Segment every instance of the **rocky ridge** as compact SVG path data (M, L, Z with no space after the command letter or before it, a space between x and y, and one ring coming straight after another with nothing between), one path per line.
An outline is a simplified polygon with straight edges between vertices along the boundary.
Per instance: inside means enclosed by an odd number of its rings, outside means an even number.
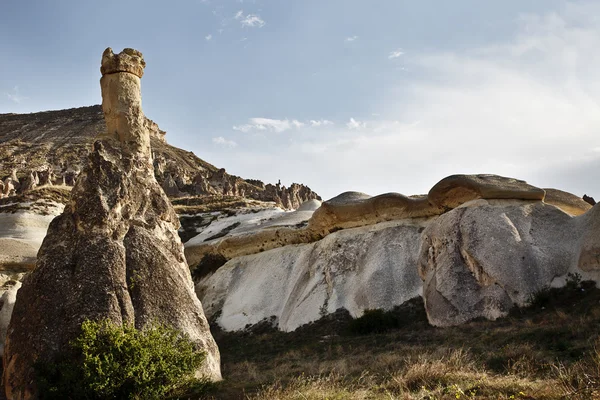
M72 187L80 174L95 139L107 131L101 105L57 111L50 111L27 114L0 114L0 187L0 197L6 197L44 185L63 185ZM303 201L321 198L305 185L293 183L288 188L280 184L266 184L258 180L245 180L207 163L190 152L171 146L165 141L165 134L155 122L144 117L143 123L150 134L150 142L153 154L155 176L170 198L205 196L232 196L274 203L285 209L296 209Z

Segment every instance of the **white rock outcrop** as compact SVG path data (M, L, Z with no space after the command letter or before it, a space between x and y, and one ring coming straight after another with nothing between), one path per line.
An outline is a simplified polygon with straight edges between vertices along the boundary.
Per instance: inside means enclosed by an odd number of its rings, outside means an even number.
M539 201L505 200L477 200L465 204L442 215L429 225L422 234L419 262L419 271L424 283L424 300L430 324L441 326L456 325L478 317L493 319L506 315L513 306L525 306L535 292L554 283L569 272L575 272L574 256L577 251L577 240L572 226L573 218L558 208Z
M209 316L215 316L217 323L226 330L238 330L266 319L273 319L278 328L287 332L343 307L356 317L371 308L391 309L418 295L423 296L430 324L441 326L457 325L478 317L493 319L506 315L513 306L526 306L534 293L547 286L564 286L568 273L578 273L585 279L600 281L600 206L592 207L574 195L553 189L543 190L517 180L487 175L475 176L452 176L435 185L427 196L408 197L393 193L373 197L353 192L343 194L325 203L313 213L307 224L295 229L275 230L271 227L257 227L242 234L203 244L205 253L216 251L222 255L221 267L210 264L210 273L200 274L196 287ZM292 238L290 243L282 243L281 238ZM302 238L299 233L311 233Z
M390 309L421 294L422 283L415 267L418 255L420 233L427 224L427 219L386 222L370 226L338 231L314 243L287 246L272 250L233 259L220 268L210 277L201 281L196 287L208 317L220 313L216 321L225 330L238 330L274 316L276 326L281 330L290 331L343 307L356 317L362 315L365 309L383 308Z

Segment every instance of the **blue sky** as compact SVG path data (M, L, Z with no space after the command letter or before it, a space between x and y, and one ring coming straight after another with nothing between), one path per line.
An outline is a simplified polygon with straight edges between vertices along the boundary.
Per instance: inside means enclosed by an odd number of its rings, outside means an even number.
M524 179L535 185L600 196L600 184L593 173L600 165L600 6L591 1L525 0L487 2L476 0L433 1L367 0L309 0L81 1L3 0L0 4L0 112L28 112L100 104L99 67L101 53L108 45L117 51L130 46L143 52L148 65L142 83L144 113L167 131L167 140L234 174L271 182L303 182L327 198L350 189L374 195L387 192L424 193L441 178L456 173L494 173Z

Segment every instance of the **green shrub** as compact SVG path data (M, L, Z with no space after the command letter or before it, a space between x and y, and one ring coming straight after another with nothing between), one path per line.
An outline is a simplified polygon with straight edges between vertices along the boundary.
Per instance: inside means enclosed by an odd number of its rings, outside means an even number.
M40 398L47 399L160 399L193 379L193 374L203 363L206 354L197 350L188 336L164 325L157 325L145 330L138 330L131 325L117 325L107 320L96 322L88 320L82 323L80 335L71 342L71 352L56 363L38 363L35 367Z

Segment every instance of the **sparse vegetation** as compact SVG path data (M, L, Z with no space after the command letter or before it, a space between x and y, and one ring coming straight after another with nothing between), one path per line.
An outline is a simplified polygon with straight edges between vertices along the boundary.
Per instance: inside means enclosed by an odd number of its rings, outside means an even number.
M416 299L393 311L372 313L369 317L386 327L383 333L363 334L350 328L355 323L347 313L342 311L290 333L279 332L272 329L249 330L239 333L225 333L215 329L214 334L221 350L224 381L210 394L191 398L237 399L430 399L600 399L600 291L593 282L583 282L574 275L563 289L550 289L543 309L535 305L524 309L515 309L508 317L495 321L477 320L457 327L435 328L427 323L422 300Z
M72 351L57 363L37 363L36 372L41 399L160 399L184 386L203 384L193 381L193 374L203 363L205 356L203 352L197 350L190 339L172 328L162 325L156 325L148 329L139 331L130 325L123 326L114 324L107 320L96 322L87 320L81 325L81 334L71 343Z

